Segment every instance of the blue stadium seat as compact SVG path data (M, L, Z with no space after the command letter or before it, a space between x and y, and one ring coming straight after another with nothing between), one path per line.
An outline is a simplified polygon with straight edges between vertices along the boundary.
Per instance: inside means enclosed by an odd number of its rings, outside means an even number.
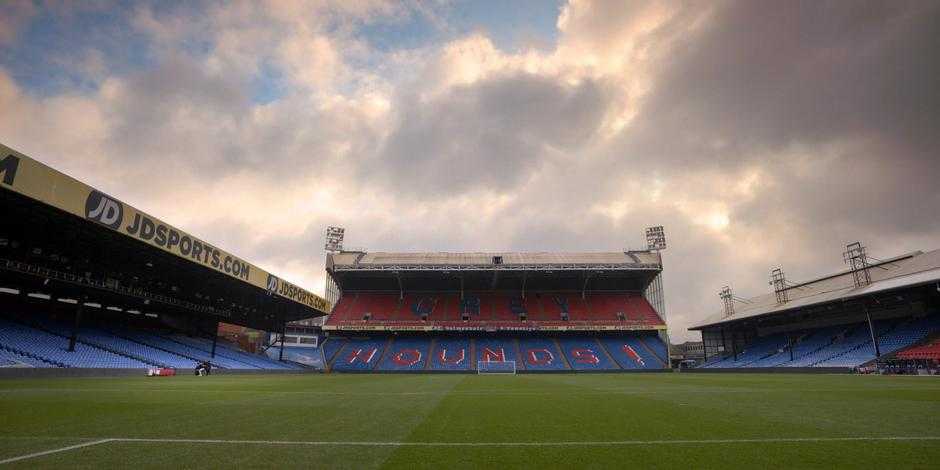
M377 338L350 338L339 351L333 361L332 365L332 369L336 371L365 371L374 369L382 358L385 348L387 340L383 337Z
M196 361L182 356L158 349L117 336L95 328L81 328L79 335L82 340L104 345L112 349L121 351L136 356L144 358L153 363L162 367L189 369L195 367Z
M639 338L657 357L662 363L668 363L668 351L666 345L658 335L654 334L648 334L644 335L640 334Z
M712 359L700 367L721 368L750 367L855 367L875 359L876 355L867 322L846 325L832 326L801 332L790 333L794 340L792 361L787 346L787 335L783 333L757 338L739 354L737 360L730 356ZM874 328L881 352L884 356L904 348L921 340L932 332L940 330L940 315L931 315L925 317L874 321Z
M258 369L258 367L238 361L222 356L210 357L210 353L201 349L178 342L161 335L141 330L122 329L113 331L118 336L179 355L201 361L208 361L217 366L229 369Z
M335 355L345 344L346 338L335 336L331 336L326 338L321 346L323 351L323 357L327 364L331 363Z
M377 368L378 370L401 371L417 371L424 370L428 361L430 346L430 338L418 337L402 337L394 339L388 347L383 359Z
M521 369L524 367L527 370L535 371L544 370L571 370L565 363L565 358L552 339L541 337L523 337L518 340L519 352L523 360L523 365L516 368Z
M570 338L559 338L558 341L566 356L570 367L575 370L619 370L620 368L616 363L611 360L602 346L592 337L574 337Z
M600 338L600 340L611 356L622 368L627 370L644 369L661 369L665 367L663 363L648 350L647 350L636 336L624 336L620 337L608 337Z
M8 346L22 351L26 351L50 362L60 363L68 367L87 368L150 368L149 364L134 359L80 343L76 343L74 351L67 351L68 338L0 319L0 345Z
M0 345L0 367L35 367L40 368L57 367L54 365L30 356L20 354L16 352L3 349L3 345Z
M236 348L230 345L225 340L218 340L216 346L216 355L238 361L262 369L271 369L275 370L284 369L291 369L295 367L288 364L277 361L263 355L250 353ZM191 345L206 352L211 352L212 346L212 339L204 338L191 337L183 335L174 335L170 337L177 342ZM286 352L292 348L288 347L285 351Z
M517 349L515 339L491 338L477 338L474 340L475 352L475 359L472 366L475 370L477 361L515 361L517 370L524 369Z
M440 371L452 371L469 370L474 367L475 363L471 357L470 340L466 338L437 338L434 342L434 347L429 359L430 359L429 369Z

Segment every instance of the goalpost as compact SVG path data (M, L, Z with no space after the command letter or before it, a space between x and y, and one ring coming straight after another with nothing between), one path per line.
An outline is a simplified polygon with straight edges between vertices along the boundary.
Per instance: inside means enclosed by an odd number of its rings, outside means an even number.
M477 370L478 374L508 374L512 375L516 374L516 361L477 361Z

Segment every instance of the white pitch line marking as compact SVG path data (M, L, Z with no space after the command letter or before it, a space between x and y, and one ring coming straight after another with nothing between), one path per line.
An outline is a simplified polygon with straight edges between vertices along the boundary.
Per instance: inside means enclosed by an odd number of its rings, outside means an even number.
M771 443L842 442L879 441L940 441L940 436L871 436L867 437L746 438L739 439L659 440L588 441L530 442L426 442L362 441L304 441L258 440L193 439L177 438L105 438L65 447L0 460L1 465L111 442L181 444L216 444L312 446L411 447L575 447L671 445L728 444Z
M107 438L60 448L43 451L0 460L0 465L6 464L43 456L77 449L101 444L114 441L113 439Z
M120 442L168 443L219 444L240 444L320 446L433 447L541 447L564 446L622 446L712 444L812 442L892 441L939 441L940 436L870 436L868 437L847 437L763 438L680 440L634 440L612 441L569 441L547 442L421 442L369 441L294 441L272 440L234 440L212 439L158 438L111 438L110 441Z
M139 389L113 389L91 388L70 389L66 388L34 388L32 389L0 389L0 394L43 393L161 393L169 392L213 394L228 393L240 393L286 395L343 396L425 396L446 395L467 396L490 395L517 396L540 396L556 394L556 392L546 391L480 390L456 391L411 391L397 392L393 391L373 392L351 391L293 390L254 390L232 389L161 389L157 388ZM925 389L920 387L912 388L891 387L884 389L741 389L717 390L663 390L641 389L600 389L586 390L579 393L590 395L654 395L677 394L746 394L769 393L789 393L793 392L808 393L867 392L885 392L935 390L934 388Z

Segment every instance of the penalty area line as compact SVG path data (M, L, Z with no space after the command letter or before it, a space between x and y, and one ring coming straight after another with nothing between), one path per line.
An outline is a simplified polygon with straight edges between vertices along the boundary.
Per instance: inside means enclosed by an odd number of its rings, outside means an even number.
M0 465L12 463L20 461L53 454L101 444L114 441L114 439L106 438L59 448L33 453L0 460Z

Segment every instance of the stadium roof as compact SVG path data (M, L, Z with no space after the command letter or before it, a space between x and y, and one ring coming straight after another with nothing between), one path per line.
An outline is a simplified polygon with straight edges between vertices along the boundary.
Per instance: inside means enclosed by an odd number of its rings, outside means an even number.
M448 270L484 271L503 270L507 271L530 270L576 270L597 269L620 270L662 270L661 259L659 253L647 251L562 253L546 252L474 252L458 253L438 252L416 253L386 252L357 252L334 253L328 256L327 269L331 271L373 271L390 270L423 271Z
M433 252L415 253L347 251L327 255L326 267L329 277L342 291L387 290L412 291L463 290L615 290L636 291L645 289L662 270L660 253L647 251L566 253L532 252L469 252L461 253Z
M853 274L849 269L806 282L787 287L788 302L779 303L774 292L769 293L747 299L734 301L734 314L726 317L722 311L717 312L704 321L690 328L690 330L701 330L742 320L772 315L820 305L832 302L847 301L874 294L940 282L940 250L925 252L918 251L871 264L869 269L871 284L855 288Z
M213 308L210 312L230 316L233 323L271 323L260 320L271 316L272 310L280 320L293 320L327 314L330 304L324 299L259 268L244 260L5 146L0 145L0 194L5 222L0 237L7 237L0 260L0 270L6 279L16 278L28 284L28 276L44 279L44 285L53 279L63 291L91 287L101 293L131 295L149 300L165 299L165 304L181 306L181 311L199 310L211 299L225 303L226 307ZM97 279L75 273L93 271L100 266ZM28 252L15 249L11 242L27 244ZM158 286L169 286L167 295L157 294ZM224 308L236 309L243 313L224 312ZM81 271L76 266L78 260L82 261ZM120 281L114 278L126 273ZM68 258L71 263L59 262Z

